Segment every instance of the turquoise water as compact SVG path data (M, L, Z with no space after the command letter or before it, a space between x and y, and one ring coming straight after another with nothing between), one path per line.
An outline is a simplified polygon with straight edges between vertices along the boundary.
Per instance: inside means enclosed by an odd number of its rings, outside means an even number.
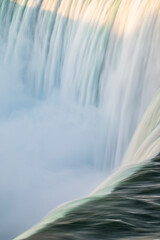
M65 238L69 237L84 238L99 234L100 229L107 224L112 228L117 227L117 235L112 231L104 230L103 236L116 237L120 234L125 235L124 231L131 231L131 237L137 236L133 230L133 223L136 219L131 219L130 229L125 220L119 228L119 219L123 218L123 211L127 216L127 208L113 216L113 224L105 221L105 211L109 206L108 198L116 193L122 181L129 178L138 171L144 172L146 168L146 161L155 157L160 151L160 110L159 106L160 98L159 90L160 86L160 57L158 53L160 38L160 4L159 0L44 0L1 0L0 5L0 145L0 189L1 193L0 200L2 220L0 218L0 239L7 240L12 239L28 229L29 231L17 238L24 239L49 227L47 223L53 225L55 237L65 239L60 233L64 232ZM83 224L77 225L69 214L76 208L78 212L83 206L88 208L82 218L87 218L89 231L88 233ZM93 201L93 216L99 214L99 219L91 224L91 210L90 205ZM51 209L55 209L46 218L36 225ZM147 232L142 225L143 234L147 236ZM126 204L134 203L125 198ZM153 220L146 217L147 224ZM64 220L65 226L62 226L60 218ZM96 208L99 202L100 213ZM117 194L115 200L118 209ZM118 192L120 199L123 192ZM153 237L153 232L148 227L149 231ZM60 223L61 231L56 224ZM76 227L74 233L73 228L74 223ZM71 221L71 226L66 222ZM107 205L103 204L106 199ZM104 207L104 218L102 213ZM57 208L61 204L65 205ZM66 231L70 231L68 236Z
M93 240L102 239L158 239L160 238L160 232L159 228L160 224L160 186L159 188L160 178L159 174L160 168L160 158L158 157L151 161L137 172L120 183L111 194L102 196L83 204L79 207L75 207L61 218L45 227L36 234L28 238L22 238L25 239L36 240L47 239L54 239L58 240L63 239L71 240L78 239L95 239Z

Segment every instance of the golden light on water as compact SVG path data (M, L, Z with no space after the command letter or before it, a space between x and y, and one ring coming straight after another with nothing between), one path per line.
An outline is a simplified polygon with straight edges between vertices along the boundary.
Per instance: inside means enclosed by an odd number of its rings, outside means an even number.
M26 4L27 7L32 7L33 8L37 7L41 0L9 0L12 2L17 2L19 5L24 6Z
M25 5L26 1L27 0L10 0L10 2L16 2L20 5L22 6Z
M112 30L118 35L124 36L124 34L127 35L131 35L131 34L136 32L145 21L149 21L151 18L151 16L153 20L153 15L157 16L159 15L160 1L158 0L142 0L144 1L139 0L133 1L123 0L120 5Z
M38 4L39 6L39 4L41 0L28 0L27 3L27 7L32 7L35 8Z
M151 16L155 15L155 16L159 15L160 1L158 0L142 0L144 1L138 0L134 1L122 0L103 0L99 1L95 0L65 0L61 1L60 5L58 7L59 1L57 0L43 0L41 7L41 11L45 11L54 12L58 5L57 16L68 18L74 21L79 21L82 23L95 25L100 27L104 27L109 25L113 25L112 29L116 34L121 36L125 35L129 35L135 32L140 26L145 21ZM36 8L40 4L40 0L11 0L9 1L16 2L23 7L26 3L27 8Z
M117 1L110 0L106 1L106 0L101 1L93 0L64 0L66 1L62 1L58 8L57 15L68 18L75 21L79 21L89 24L87 23L95 24L99 26L104 26L109 23L112 22L114 14L116 11L118 7ZM42 12L43 11L47 11L54 12L57 6L58 2L58 0L43 0L41 7ZM41 0L28 0L27 3L27 7L31 8L35 8L39 5L40 1ZM25 5L26 1L27 0L9 0L12 1L16 2L21 6Z
M54 12L57 5L58 4L58 0L43 0L43 2L41 8L42 10Z

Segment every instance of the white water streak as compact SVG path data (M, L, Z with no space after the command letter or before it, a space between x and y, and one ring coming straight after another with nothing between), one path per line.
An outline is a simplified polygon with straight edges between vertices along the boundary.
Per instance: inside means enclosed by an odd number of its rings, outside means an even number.
M1 0L0 5L0 91L1 141L2 145L5 139L6 143L0 153L3 160L12 158L23 166L24 161L29 170L32 162L37 166L40 158L43 167L44 158L48 169L52 161L55 168L61 165L73 169L77 165L78 169L84 166L90 166L92 173L103 171L107 174L114 169L120 167L124 154L136 128L144 112L160 86L160 70L159 66L160 58L158 53L160 38L160 0L98 0ZM152 151L157 154L159 147L159 127L147 138L143 132L144 141L140 141L141 146L139 150L133 145L127 156L127 164L130 161L137 162L137 158L144 159L153 156ZM68 154L67 160L60 149L65 149L64 153ZM38 176L45 176L43 170ZM147 146L148 152L143 152ZM75 142L73 149L71 142ZM137 154L131 158L133 152Z

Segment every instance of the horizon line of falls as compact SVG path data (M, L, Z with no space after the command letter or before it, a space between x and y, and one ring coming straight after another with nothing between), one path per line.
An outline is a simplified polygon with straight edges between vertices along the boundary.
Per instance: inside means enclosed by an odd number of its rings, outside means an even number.
M115 171L127 165L134 164L156 156L159 152L159 103L160 73L158 48L160 41L160 0L154 0L24 0L1 0L0 5L0 145L0 158L2 162L0 187L5 197L0 198L4 220L1 224L0 238L6 240L14 237L40 220L49 210L63 202L83 197L96 187L102 180ZM143 122L139 124L145 111L156 94L158 94L144 117ZM108 183L108 179L100 188L102 193ZM129 144L138 125L139 127L130 145Z

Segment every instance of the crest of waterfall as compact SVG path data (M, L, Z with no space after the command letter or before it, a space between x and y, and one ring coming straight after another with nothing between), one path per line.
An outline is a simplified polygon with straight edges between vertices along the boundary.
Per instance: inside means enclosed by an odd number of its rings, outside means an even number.
M31 235L48 224L56 220L75 207L111 192L118 183L132 174L145 164L147 160L157 155L160 148L160 110L159 106L160 98L159 90L160 86L160 56L158 52L160 40L160 0L35 0L0 0L0 7L0 137L0 157L2 162L0 187L5 192L7 197L2 200L2 215L8 216L4 232L8 234L8 220L13 229L14 225L10 215L14 216L15 224L23 222L17 213L28 211L26 216L38 215L35 221L41 218L39 214L45 212L59 204L60 200L67 201L74 198L81 198L83 194L87 194L98 182L97 174L101 174L101 179L111 174L99 187L86 198L73 202L58 208L32 229L16 239L22 239ZM40 204L44 203L44 210ZM25 229L23 225L18 229ZM29 200L32 195L31 205ZM37 200L41 199L38 206ZM53 205L52 199L56 199ZM12 235L18 235L15 231ZM78 193L74 194L76 188ZM28 217L29 221L33 217ZM8 178L6 183L6 174ZM48 202L50 198L50 207Z
M78 103L84 107L88 105L96 106L99 111L103 114L106 124L106 129L104 129L105 141L105 146L103 159L97 165L104 168L113 168L118 167L121 161L128 144L148 104L160 86L160 71L158 63L160 57L157 53L160 39L160 19L159 15L160 7L160 2L157 0L132 1L124 0L75 0L3 0L0 4L1 59L2 65L7 65L23 85L26 93L41 99L54 95L54 89L58 89L62 102Z
M125 164L132 164L142 162L145 160L153 159L155 157L160 153L160 92L159 92L152 102L144 115L142 120L138 127L130 144L125 155L123 162Z

